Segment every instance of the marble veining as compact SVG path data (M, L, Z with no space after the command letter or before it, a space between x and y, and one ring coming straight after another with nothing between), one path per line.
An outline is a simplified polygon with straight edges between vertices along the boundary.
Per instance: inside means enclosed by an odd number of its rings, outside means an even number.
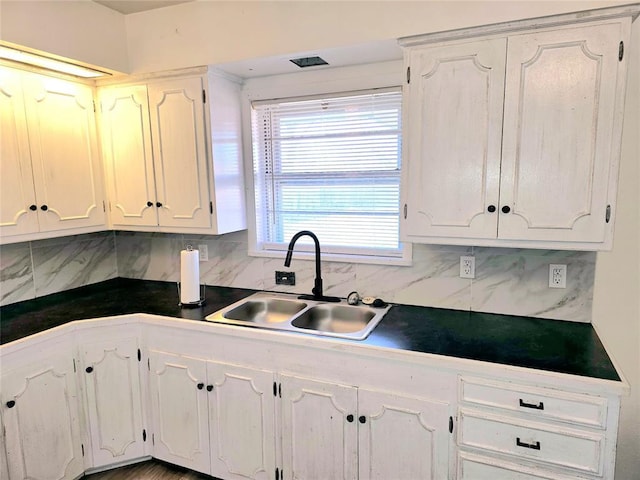
M363 295L376 296L393 303L586 322L591 321L591 314L596 255L592 252L426 245L415 244L412 266L390 266L322 261L322 275L325 294L343 297L355 289ZM209 261L199 263L202 284L294 293L311 293L315 276L314 261L294 257L290 270L283 266L284 258L253 257L248 255L247 231L241 231L219 236L133 232L105 233L54 239L2 247L2 305L117 276L150 280L178 281L180 276L180 251L188 246L208 245ZM568 269L567 289L548 289L548 266L551 262L566 264ZM476 279L459 279L459 256L468 254L476 256ZM292 287L275 284L275 270L295 271L297 284Z
M67 239L66 243L43 241L45 242L32 242L31 248L33 257L35 290L38 297L117 277L117 270L114 239L112 234L107 232L103 234L91 234L87 236L75 236Z
M33 272L30 247L28 243L4 245L0 247L0 305L6 305L24 300L32 299L36 297L35 286L33 279Z

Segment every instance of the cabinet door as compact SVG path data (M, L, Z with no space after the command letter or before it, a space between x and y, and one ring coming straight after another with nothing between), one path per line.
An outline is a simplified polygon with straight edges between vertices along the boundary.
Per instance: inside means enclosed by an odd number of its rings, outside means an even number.
M497 234L497 213L488 211L489 206L498 206L506 39L495 39L463 44L417 49L410 53L411 80L408 86L408 100L405 104L408 114L408 164L403 178L405 202L407 206L406 217L402 222L404 234L410 236L495 238Z
M204 473L210 472L208 411L207 407L206 374L206 361L198 359L188 358L157 351L150 351L150 386L153 426L153 457Z
M362 389L358 389L359 467L359 478L362 479L439 480L448 478L448 460L450 437L448 430L449 418L449 408L447 404L419 398L408 397Z
M211 449L211 476L228 479L271 479L275 470L275 398L273 394L274 374L271 372L240 367L227 364L208 362L207 368Z
M105 225L101 178L101 165L97 147L93 95L93 89L87 85L25 72L23 76L23 84L33 171L33 177L40 208L38 212L40 231L48 231Z
M285 479L354 479L358 477L357 456L357 388L339 385L285 375L281 375L282 441L283 471Z
M4 480L8 480L9 478L8 466L7 461L5 443L5 437L4 432L0 436L0 479ZM2 409L0 409L0 427L4 425L2 417Z
M211 220L207 171L207 160L202 79L197 77L158 82L148 85L148 91L155 166L157 199L161 206L158 211L160 225L171 227L200 227L207 228L211 226Z
M8 68L0 67L0 219L0 230L3 235L12 235L38 232L38 222L37 213L29 208L35 208L37 204L34 188L26 120L24 109L20 72Z
M146 85L137 85L108 89L101 92L101 115L106 177L108 186L111 222L115 225L154 226L158 224L156 201L155 183L147 93Z
M610 165L612 161L614 119L616 114L616 95L622 62L618 62L618 45L621 39L620 23L574 28L509 37L505 101L505 112L501 185L501 206L510 208L510 213L500 213L499 237L509 239L599 242L604 241Z
M6 432L6 447L10 479L52 480L74 479L81 475L84 470L77 401L77 392L72 355L56 354L28 367L18 368L2 376L2 415Z
M92 466L97 467L111 464L144 456L143 430L140 386L139 363L137 357L137 337L123 340L85 344L82 349L82 373L86 387L87 407L93 459Z

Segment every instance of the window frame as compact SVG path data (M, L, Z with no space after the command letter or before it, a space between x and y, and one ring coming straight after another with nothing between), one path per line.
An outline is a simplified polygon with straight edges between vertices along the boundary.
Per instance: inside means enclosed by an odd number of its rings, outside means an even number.
M245 82L243 89L243 121L245 134L243 139L245 159L245 176L247 187L247 195L248 255L254 257L284 258L286 253L281 244L259 243L258 239L255 197L253 148L252 141L252 104L273 102L290 99L294 100L332 96L336 97L381 89L398 88L402 86L402 61L382 62L384 63L325 69L250 79ZM328 252L323 247L322 254L324 260L340 262L406 266L412 263L412 243L400 242L400 256L373 254L355 249L353 254ZM313 249L311 245L296 245L296 257L303 259L313 259ZM403 199L400 192L399 203ZM405 118L403 101L403 119Z

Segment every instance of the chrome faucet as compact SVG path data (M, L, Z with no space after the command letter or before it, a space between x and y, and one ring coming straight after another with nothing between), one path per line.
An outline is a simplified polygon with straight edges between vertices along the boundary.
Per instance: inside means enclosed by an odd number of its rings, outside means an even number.
M290 241L284 264L285 267L290 267L294 246L298 239L303 236L308 236L312 238L315 244L315 261L316 275L312 291L312 295L303 295L298 298L303 299L330 302L341 302L338 297L323 296L323 284L321 276L321 257L319 240L313 232L307 230L303 230L295 234Z

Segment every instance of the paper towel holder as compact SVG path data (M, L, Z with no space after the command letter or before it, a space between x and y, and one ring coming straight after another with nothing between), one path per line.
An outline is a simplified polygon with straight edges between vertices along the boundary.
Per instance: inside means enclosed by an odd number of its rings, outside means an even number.
M184 308L197 308L203 306L205 303L205 290L206 286L202 283L200 286L200 298L198 301L188 302L179 302L178 305ZM177 282L178 297L180 298L180 281Z

